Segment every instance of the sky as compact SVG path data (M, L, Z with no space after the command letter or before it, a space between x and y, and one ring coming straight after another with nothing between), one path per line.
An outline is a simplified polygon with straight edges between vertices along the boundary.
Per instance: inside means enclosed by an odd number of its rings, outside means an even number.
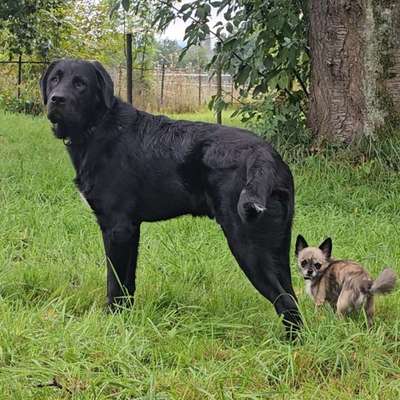
M188 24L183 21L184 20L178 19L167 28L165 32L160 35L161 38L166 38L172 40L182 41L184 36L185 29Z
M182 42L184 37L185 29L190 23L191 21L189 20L185 22L179 18L167 28L165 32L158 36L162 39L166 38L172 40L177 40L178 42ZM215 10L213 10L210 20L209 26L211 30L212 30L217 21L222 20L221 16L216 16Z

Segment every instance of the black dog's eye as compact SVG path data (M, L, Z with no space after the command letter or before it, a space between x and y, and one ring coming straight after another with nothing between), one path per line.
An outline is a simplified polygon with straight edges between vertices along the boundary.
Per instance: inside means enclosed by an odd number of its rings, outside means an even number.
M321 264L320 263L316 263L314 264L316 269L319 270L321 268Z
M74 79L73 83L74 85L77 89L81 89L85 87L86 86L85 82L84 82L80 79Z
M304 260L301 262L301 266L304 267L306 266L307 262L308 261Z
M59 81L59 77L57 76L55 76L51 78L51 82L54 84L58 83Z

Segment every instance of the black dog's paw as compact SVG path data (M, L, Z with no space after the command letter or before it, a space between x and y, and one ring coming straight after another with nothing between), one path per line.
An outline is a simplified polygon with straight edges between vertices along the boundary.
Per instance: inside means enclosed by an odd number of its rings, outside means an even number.
M243 189L239 197L237 208L238 213L243 222L251 222L255 220L260 216L261 216L266 209L265 205L262 205L263 201L245 189Z
M266 210L266 208L259 204L250 202L243 205L246 213L247 219L250 220L256 218L262 213Z
M132 308L134 304L134 297L132 296L120 296L122 297L117 297L112 299L108 299L107 304L107 309L108 313L113 314L117 313L129 308Z
M266 209L265 207L257 203L253 202L248 202L243 204L242 205L242 212L240 215L243 221L250 222L256 220Z

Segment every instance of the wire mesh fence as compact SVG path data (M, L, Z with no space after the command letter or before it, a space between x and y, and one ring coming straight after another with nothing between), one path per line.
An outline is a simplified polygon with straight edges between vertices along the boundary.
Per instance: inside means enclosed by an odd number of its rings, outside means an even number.
M218 91L218 80L216 75L212 75L201 69L188 68L184 69L173 68L162 65L155 68L149 69L133 68L133 104L140 109L151 111L166 112L192 112L204 108ZM24 61L20 59L13 61L0 60L0 106L4 103L19 103L22 108L34 104L36 108L40 107L39 79L49 62L43 61ZM125 65L106 66L114 82L115 94L127 101L127 74ZM224 100L229 103L235 103L238 96L238 92L233 83L232 77L228 74L221 74L221 89Z
M139 68L133 70L133 102L138 108L155 111L184 112L196 111L204 107L218 91L218 81L216 75L213 76L203 70L169 68L164 66L161 66L144 72ZM126 99L126 69L122 66L110 70L115 86L116 94L121 98ZM224 98L228 103L235 103L239 92L235 89L231 75L227 74L222 74L221 85Z
M21 57L17 60L0 60L0 107L10 111L21 112L25 112L31 114L40 114L42 111L40 96L39 84L40 78L48 63L45 61L23 61Z

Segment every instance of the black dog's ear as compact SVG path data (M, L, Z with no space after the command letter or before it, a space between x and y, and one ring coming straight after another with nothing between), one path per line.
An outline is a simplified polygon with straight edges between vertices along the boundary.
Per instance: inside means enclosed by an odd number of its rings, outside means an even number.
M305 248L309 247L306 241L302 235L298 235L296 240L295 251L295 255L298 256L299 252Z
M103 98L105 104L108 109L112 108L114 101L114 87L113 82L110 76L103 66L97 61L91 61L91 63L95 68Z
M331 238L328 238L324 240L319 247L319 248L323 253L327 259L329 259L331 258L332 250L332 242Z
M50 64L45 71L44 71L40 80L40 88L43 101L44 105L47 105L48 100L47 97L47 81L50 74L53 70L56 65L60 60L56 60L51 63Z

